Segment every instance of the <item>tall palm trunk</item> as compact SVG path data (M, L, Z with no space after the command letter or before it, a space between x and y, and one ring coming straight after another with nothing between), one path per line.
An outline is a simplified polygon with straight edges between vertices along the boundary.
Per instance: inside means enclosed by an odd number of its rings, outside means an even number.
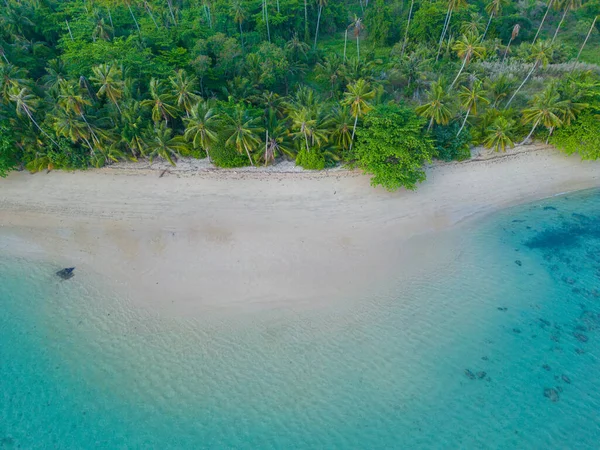
M360 46L359 35L358 33L356 37L357 47L357 60L359 63L360 59Z
M54 141L50 135L43 130L34 118L26 105L23 105L23 109L28 117L31 121L43 135L47 137L57 148L59 148L59 144L55 141Z
M136 19L130 4L131 3L127 2L127 5L132 18L134 22L138 32L140 35L141 37L141 31L138 23Z
M536 41L547 16L552 5L554 0L549 0L547 8L542 20L539 26L533 41L532 44L535 44Z
M549 133L545 142L546 146L549 142L549 140L552 135L555 128L556 127L550 127Z
M453 10L454 9L449 7L449 10L447 14L447 22L446 22L441 36L440 39L438 50L436 58L436 62L438 61L439 57L442 47L445 36L449 27L450 22L453 11Z
M73 42L74 40L73 36L68 20L65 19L65 20L70 37Z
M507 103L505 107L506 110L510 104L515 97L521 89L525 84L536 68L539 63L539 59L537 60L536 60L531 69L523 81L518 88L514 93Z
M253 166L254 166L253 160L252 159L250 155L250 153L246 145L247 144L244 144L244 148L246 152L248 157L252 167Z
M350 146L349 147L349 151L351 151L353 146L357 124L358 118L360 114L360 107L355 116L355 119L352 133Z
M244 47L243 36L242 23L240 20L239 24L240 36L240 40L242 48L242 51Z
M429 132L431 129L433 125L434 121L434 117L431 117L427 130Z
M570 7L571 3L570 1L569 3L565 5L565 9L562 16L560 21L555 32L551 41L551 45L554 44L556 38L561 27L563 23L567 13Z
M268 15L267 0L263 0L264 10L264 14L267 31L267 34L269 43L271 42L270 33L269 20Z
M597 15L594 19L590 28L579 51L575 61L571 70L572 73L577 64L581 54L593 30L598 17Z
M108 12L109 20L110 23L114 30L114 26L111 13L110 7L107 7Z
M347 28L345 32L344 48L343 59L345 63L346 61L346 54L347 42L348 34L348 30Z
M310 37L309 35L308 22L307 2L307 0L304 0L304 7L305 27L305 34L304 39L305 37L305 41L309 41Z
M467 61L470 57L470 54L466 54L464 58L463 59L463 63L458 73L452 83L450 87L450 89L452 89L459 78L466 65Z
M490 16L488 21L484 32L481 38L481 40L482 42L485 38L489 29L490 25L494 15L493 11L491 14L490 12Z
M517 145L522 145L525 143L530 139L538 125L540 121L539 118L534 124L530 132L526 138L520 143Z
M318 14L316 28L314 44L313 49L316 50L317 44L318 34L319 30L320 20L322 12L323 5L321 4L319 5Z
M412 16L412 13L414 5L414 0L411 1L411 6L410 6L408 18L406 30L401 52L401 58L403 57L407 43L408 39L408 34Z
M174 25L177 25L177 23L172 6L171 0L167 0L167 2L171 17L174 23Z
M157 30L159 28L158 24L154 17L147 1L144 1L144 6L147 12L154 24Z
M506 48L503 57L502 62L503 64L505 60L511 44L513 40L512 35L511 38L510 37L509 42Z
M457 138L460 135L466 124L468 118L470 114L470 112L472 108L470 106L467 111L464 119L462 125L457 134Z

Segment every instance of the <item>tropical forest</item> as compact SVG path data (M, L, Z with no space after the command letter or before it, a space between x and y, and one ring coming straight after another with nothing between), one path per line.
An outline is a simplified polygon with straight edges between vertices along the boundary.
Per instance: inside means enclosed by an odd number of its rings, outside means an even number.
M413 189L425 178L425 166L435 160L449 161L470 159L472 148L482 146L500 152L535 141L546 142L569 154L577 153L586 160L600 156L600 0L63 0L0 0L0 176L14 170L74 170L107 166L119 161L162 160L174 165L183 157L205 159L216 167L265 166L287 159L306 169L318 170L341 166L361 169L372 176L372 184L392 190L402 187Z

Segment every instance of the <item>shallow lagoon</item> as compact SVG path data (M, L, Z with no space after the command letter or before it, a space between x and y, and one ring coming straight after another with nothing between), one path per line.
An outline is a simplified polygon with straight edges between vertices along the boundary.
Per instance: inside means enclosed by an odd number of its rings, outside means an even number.
M596 448L600 437L600 221L600 191L584 191L506 210L430 236L441 244L456 246L455 256L422 277L408 279L401 273L377 294L341 308L324 300L319 310L236 312L194 319L166 318L135 308L116 294L76 278L63 283L56 279L54 264L0 256L0 448L413 448Z

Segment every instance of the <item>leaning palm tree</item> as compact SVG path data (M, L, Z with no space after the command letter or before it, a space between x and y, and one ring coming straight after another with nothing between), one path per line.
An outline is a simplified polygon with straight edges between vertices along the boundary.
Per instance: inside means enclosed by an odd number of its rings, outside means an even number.
M434 123L443 125L447 125L452 117L452 114L449 106L451 99L443 86L441 80L433 82L427 96L427 102L414 110L419 115L429 119L429 123L427 131L430 131Z
M218 133L219 115L215 111L211 103L206 101L200 101L191 109L192 113L190 118L184 119L186 126L184 137L193 143L194 148L200 148L206 152L209 162L211 161L210 154L210 149L218 140Z
M508 44L506 48L503 57L502 62L503 64L505 60L509 51L511 44L516 37L518 37L521 28L519 24L515 24L512 31Z
M542 93L538 94L530 101L530 105L527 109L523 110L523 124L533 123L532 129L528 135L519 145L521 145L529 140L535 131L537 127L541 124L549 129L548 139L555 128L559 126L563 123L560 117L564 112L565 102L560 100L560 96L557 91L555 86L552 84L545 89Z
M26 71L10 63L0 63L0 99L9 100L9 93L13 87L20 87L27 85L28 81L26 77Z
M548 14L554 2L554 0L548 0L548 2L546 10L541 22L534 37L532 44L535 44Z
M453 50L457 51L457 54L463 61L460 69L450 87L452 89L462 73L465 67L474 57L481 58L485 55L485 46L481 43L478 35L476 34L470 33L466 35L462 35L458 41L453 46Z
M324 126L324 122L322 119L321 112L318 107L311 108L300 104L293 104L288 109L292 132L290 133L293 139L299 141L303 140L307 152L310 152L311 148L316 147L320 147L323 143L327 141L327 132Z
M410 5L405 34L402 46L400 58L402 58L404 54L408 40L408 34L411 21L414 4L414 0L411 0L411 5Z
M507 108L524 85L531 76L536 69L541 65L545 67L548 63L552 53L552 45L547 43L544 41L539 41L531 47L530 55L529 55L528 59L534 62L530 70L520 85L506 104L505 108Z
M246 152L251 165L254 166L254 163L251 154L260 144L259 134L262 130L258 124L260 118L254 118L249 115L248 111L239 106L228 118L228 122L224 130L227 137L226 145L233 145L240 154Z
M446 34L449 28L450 23L452 15L454 10L459 9L466 6L467 4L466 0L448 0L448 8L441 35L440 37L438 49L436 57L436 62L438 61Z
M123 95L124 83L122 79L122 70L115 64L102 64L92 68L93 76L89 79L99 88L97 94L99 96L104 96L114 104L119 112L122 113L119 103Z
M581 0L564 0L563 5L564 11L551 41L552 45L555 41L559 31L563 23L567 13L570 10L575 10L581 6Z
M150 162L153 162L154 158L158 156L164 159L174 166L177 159L183 153L187 152L188 147L182 136L172 136L172 130L163 123L161 123L148 133L147 145L146 149Z
M179 69L174 76L168 78L171 85L171 92L176 101L177 106L185 112L188 118L193 105L197 103L199 96L195 93L194 88L196 78L192 76L188 76L184 69Z
M489 15L489 19L487 23L486 27L481 39L483 41L486 36L493 18L499 16L504 5L508 4L510 2L507 0L490 0L490 2L486 5L485 10Z
M499 116L494 121L485 131L484 146L488 148L492 148L496 151L506 151L507 147L514 148L514 141L513 132L515 125L515 121L506 119L505 117Z
M598 15L594 17L594 18L587 34L580 48L576 58L573 64L571 71L572 72L575 68L576 67L582 52L584 49L591 34L594 29L596 22L598 18Z
M243 32L242 25L246 19L246 11L243 6L241 0L235 0L232 5L232 11L234 22L238 24L240 33L240 41L243 49L244 45L243 38Z
M470 114L477 115L477 109L480 104L489 104L490 102L486 96L487 92L483 87L482 81L478 80L472 84L474 85L470 88L463 86L458 96L462 107L466 110L465 118L457 134L457 137L461 133L465 126L468 118Z
M344 100L342 101L342 105L349 106L353 117L354 117L354 122L349 150L351 151L354 140L358 119L363 115L369 112L372 108L369 101L375 97L376 91L372 90L369 83L362 78L347 86L347 90L344 94Z
M313 49L316 50L318 37L320 21L323 8L328 5L327 4L327 0L316 0L317 6L318 6L318 10L316 28Z
M38 100L34 95L30 93L28 88L25 87L13 86L8 93L8 99L15 104L16 113L20 118L24 113L40 132L46 137L57 147L59 147L58 143L45 131L42 129L33 116L33 112L35 112L35 104Z
M352 115L348 107L343 107L335 108L328 122L331 132L331 139L334 145L343 151L345 151L349 149L352 143Z

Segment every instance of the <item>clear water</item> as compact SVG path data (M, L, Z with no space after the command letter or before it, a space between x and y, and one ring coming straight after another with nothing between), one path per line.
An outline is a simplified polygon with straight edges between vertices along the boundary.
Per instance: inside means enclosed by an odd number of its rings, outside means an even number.
M600 439L600 191L587 191L512 209L431 237L456 245L456 257L422 278L392 282L382 293L342 309L332 307L294 313L282 311L248 313L191 320L167 319L143 313L101 288L94 288L77 277L65 283L55 280L54 265L0 256L0 448L47 449L119 448L172 449L226 448L297 449L332 448L368 449L415 448L560 448L597 449Z

